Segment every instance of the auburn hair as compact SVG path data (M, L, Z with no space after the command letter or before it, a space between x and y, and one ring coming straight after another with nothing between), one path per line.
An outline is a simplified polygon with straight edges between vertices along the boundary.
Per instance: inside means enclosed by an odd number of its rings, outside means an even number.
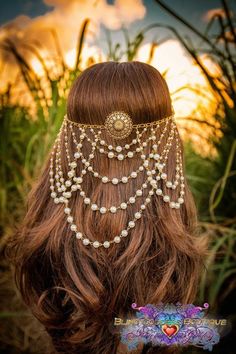
M127 317L134 314L130 304L135 302L139 305L180 302L184 304L193 302L196 295L198 279L203 266L204 250L196 231L197 219L195 206L192 195L186 183L184 201L179 210L172 209L156 193L128 237L106 249L83 245L81 241L75 238L66 221L62 204L55 205L50 195L49 169L50 161L48 157L42 172L29 195L27 213L14 238L11 245L15 266L16 281L25 303L50 334L56 353L86 353L107 354L118 353L121 347L119 335L113 325L114 317ZM103 124L107 115L114 111L123 111L129 114L135 124L150 122L171 115L171 101L167 84L159 72L151 65L135 62L107 62L94 65L85 70L75 81L69 93L67 111L68 118L76 122L91 124ZM70 201L76 223L89 239L102 242L112 238L124 229L136 210L132 204L125 211L121 210L114 215L107 213L102 215L85 206L78 193L74 193ZM94 178L88 172L83 185L90 198L100 205L116 205L132 196L144 180L143 174L139 174L136 180L123 185L103 184L100 179ZM94 169L110 178L128 175L127 171L135 171L140 164L138 157L121 161L106 158L97 152L94 159ZM175 144L170 151L167 166L168 176L173 177L175 172ZM148 348L147 353L172 352L172 349ZM88 156L91 148L89 142L85 141L83 148L84 155ZM65 150L61 149L63 170L67 171ZM73 149L73 141L69 133L68 147L71 154ZM113 137L106 135L106 142L115 144ZM132 136L124 139L123 144L128 143ZM76 171L80 173L82 167L79 163ZM141 353L143 348L139 348L134 352ZM163 139L161 147L167 142ZM124 347L121 352L126 353Z

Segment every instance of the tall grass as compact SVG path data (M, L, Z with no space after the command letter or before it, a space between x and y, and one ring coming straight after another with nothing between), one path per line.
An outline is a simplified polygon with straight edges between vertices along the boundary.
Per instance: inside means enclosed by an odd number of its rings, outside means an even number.
M186 37L181 36L174 27L157 24L157 26L166 28L171 31L202 71L219 103L215 116L221 131L221 139L212 138L211 143L215 146L217 153L216 159L207 162L209 166L204 175L201 188L207 196L208 211L204 217L209 221L201 226L211 234L211 254L207 261L208 274L203 277L200 290L200 298L207 296L213 307L225 296L236 287L236 267L235 256L236 240L235 236L236 220L235 216L236 202L236 88L236 20L233 11L229 8L226 0L222 0L222 11L218 11L210 20L204 33L190 23L161 0L156 0L157 4L182 25L186 26L187 32ZM199 55L206 54L220 71L221 75L217 77L211 74ZM199 179L196 169L190 172L190 181L194 187ZM195 35L195 43L200 43L195 47L189 39L189 34ZM213 25L218 28L218 32L212 32Z

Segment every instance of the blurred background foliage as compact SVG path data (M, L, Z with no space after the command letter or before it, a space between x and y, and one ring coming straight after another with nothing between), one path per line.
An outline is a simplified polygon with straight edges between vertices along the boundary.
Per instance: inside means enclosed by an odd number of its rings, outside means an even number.
M236 43L235 16L229 8L226 1L222 1L222 13L215 14L209 22L205 32L201 32L164 3L157 0L157 6L161 6L167 13L185 26L186 37L180 35L174 27L156 23L138 32L132 39L124 28L125 47L114 41L111 33L107 31L107 42L108 50L105 60L126 61L135 60L138 51L145 38L145 33L151 29L165 27L181 44L203 73L217 101L213 124L203 120L195 119L201 131L210 126L211 132L206 141L202 140L200 144L208 144L215 153L203 154L188 137L184 136L187 177L195 197L199 212L199 232L209 238L209 255L206 261L206 271L203 275L200 284L195 284L199 288L198 301L199 305L207 301L210 305L212 314L217 314L235 323L236 267L236 136ZM1 250L3 251L8 239L24 212L26 196L41 167L61 124L65 111L68 91L73 81L82 72L81 63L84 41L90 24L87 18L79 31L76 52L76 58L74 68L69 67L64 60L58 37L55 31L51 30L58 56L53 58L56 72L49 70L37 44L27 45L27 49L40 62L43 69L43 75L39 76L22 54L22 48L17 46L10 38L1 43L1 49L14 57L19 69L19 79L23 84L23 91L27 90L31 96L31 106L22 106L12 100L15 84L8 85L7 89L0 94L0 153L1 163L0 170ZM2 299L0 317L2 327L0 336L2 353L45 353L45 335L39 326L22 304L13 283L9 264L2 257L1 264L1 295ZM220 344L213 349L213 353L221 353L223 347L227 353L233 353L233 329L231 335L223 336ZM201 54L206 54L222 73L217 77L210 72L201 59ZM189 34L193 34L197 37L199 45L195 47L189 39ZM87 66L99 61L92 56L85 62ZM147 62L151 62L155 43L152 43ZM211 35L210 30L213 25L218 27L218 35ZM187 353L195 353L196 349L186 349ZM185 128L184 121L181 126L183 132Z

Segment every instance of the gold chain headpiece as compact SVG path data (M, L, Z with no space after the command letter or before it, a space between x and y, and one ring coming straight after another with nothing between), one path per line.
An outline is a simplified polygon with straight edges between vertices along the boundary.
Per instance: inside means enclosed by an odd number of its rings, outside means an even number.
M131 117L126 113L122 111L115 111L108 115L103 125L91 124L85 124L73 121L69 119L67 115L64 116L65 120L77 127L89 129L89 128L96 129L105 129L111 137L118 139L123 139L129 136L133 129L148 128L162 123L174 118L174 113L162 119L158 120L152 122L144 123L133 124Z
M116 111L111 113L106 119L104 125L81 124L70 120L66 115L52 150L50 161L50 194L55 204L64 204L64 212L71 231L84 246L91 245L95 248L103 247L108 249L111 244L119 244L123 238L127 237L131 229L134 228L154 196L161 198L171 209L178 210L184 202L185 187L181 149L177 128L172 115L156 121L148 123L134 124L128 114ZM137 200L143 197L144 199L139 208L134 214L133 219L128 222L127 227L112 239L101 242L97 240L91 240L82 232L83 226L74 220L74 216L70 206L70 200L74 192L83 198L84 205L93 211L101 214L123 212L132 205L136 204ZM122 202L118 205L98 205L83 189L82 185L88 173L91 173L94 178L98 179L104 184L111 183L114 187L120 184L124 185L137 178L138 174L144 173L146 178L144 182L128 200ZM121 161L140 155L141 164L137 169L123 176L111 177L101 174L92 163L96 152L105 156L105 158ZM103 129L111 136L117 139L127 138L135 127L136 137L124 145L110 145L101 136ZM167 169L171 149L175 143L176 158L174 179ZM62 149L65 150L68 165L66 174L62 167ZM91 152L86 157L83 147L84 140L91 145ZM143 140L144 131L148 133L147 138ZM69 141L68 132L70 132L73 141ZM161 130L159 140L157 136L157 130ZM71 156L72 143L75 148ZM173 198L171 191L175 192L175 197ZM78 128L75 134L74 128ZM146 151L147 147L150 152Z

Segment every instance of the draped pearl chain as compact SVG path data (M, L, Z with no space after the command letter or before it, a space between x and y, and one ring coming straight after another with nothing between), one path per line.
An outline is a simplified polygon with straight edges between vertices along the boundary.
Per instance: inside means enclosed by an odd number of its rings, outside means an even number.
M135 227L138 220L142 217L147 205L151 202L154 195L158 196L173 209L179 209L184 202L185 187L183 171L183 167L179 136L176 125L171 116L165 119L151 123L135 125L136 135L129 144L114 146L108 143L101 137L102 131L99 125L92 126L76 123L65 118L52 149L49 168L51 197L55 204L64 204L64 212L71 231L76 235L74 236L86 246L91 245L95 248L103 247L108 249L112 243L119 244L122 238L127 237L131 229ZM139 208L134 212L132 219L128 221L127 226L111 239L103 242L90 240L79 228L75 221L70 207L70 203L73 193L77 193L82 197L84 205L93 211L102 214L110 213L115 214L120 211L124 211L131 205L135 205L138 199L144 198ZM128 184L130 180L135 180L142 172L146 176L144 181L130 197L117 205L99 205L86 194L82 187L85 177L90 173L95 178L100 179L101 183L105 184L109 183L115 186ZM104 158L120 161L127 159L140 158L141 162L138 168L128 174L121 177L111 177L104 175L95 169L92 163L95 157L95 152L105 155ZM170 151L174 144L176 153L174 178L169 179L167 167ZM91 151L87 159L82 152L84 141L88 142L91 146ZM65 151L67 166L67 171L63 171L62 162L62 152L63 148ZM171 196L171 192L165 193L175 189L178 196L175 201ZM162 128L163 122L165 124L158 140L156 132ZM142 141L143 135L150 130L150 134L146 140ZM73 145L69 142L68 133L71 134ZM78 176L76 172L79 165L81 166L81 171ZM165 140L162 151L160 151L160 146L164 138ZM146 148L150 148L149 153L145 152ZM74 127L80 132L75 133ZM71 157L71 149L74 151ZM129 148L136 147L132 150Z

